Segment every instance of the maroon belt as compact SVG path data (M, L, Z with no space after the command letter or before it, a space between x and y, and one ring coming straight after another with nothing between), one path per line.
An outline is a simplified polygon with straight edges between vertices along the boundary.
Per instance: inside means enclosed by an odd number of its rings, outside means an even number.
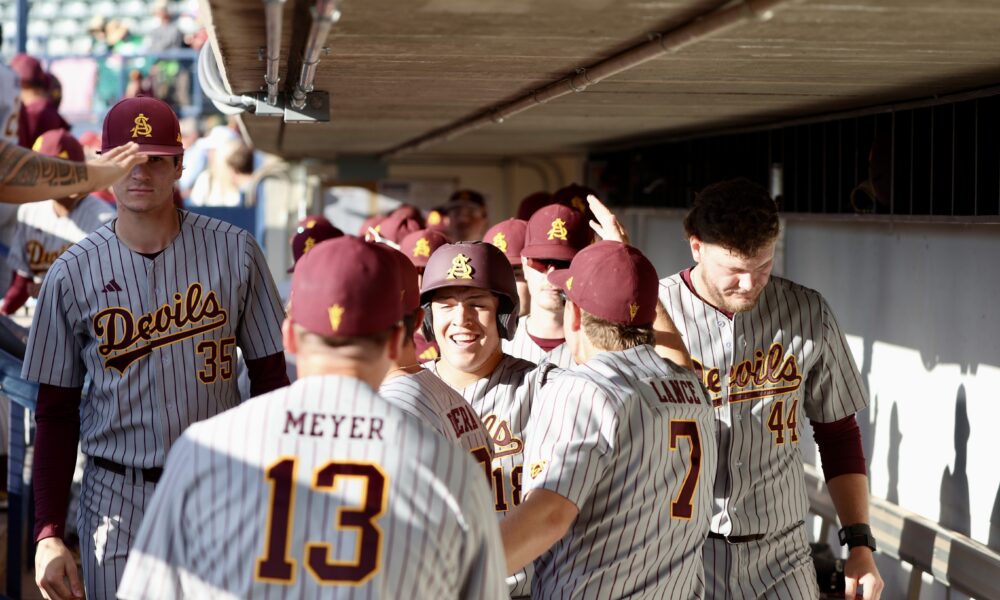
M722 540L734 544L746 543L760 540L766 537L765 534L756 534L737 536L727 536L714 532L709 532L708 538Z

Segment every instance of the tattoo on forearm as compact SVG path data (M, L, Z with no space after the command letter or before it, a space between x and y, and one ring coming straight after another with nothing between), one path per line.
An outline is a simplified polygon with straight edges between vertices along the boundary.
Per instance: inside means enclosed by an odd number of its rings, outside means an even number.
M87 166L32 153L18 161L16 156L11 156L11 160L7 160L8 149L4 149L0 154L0 163L7 165L8 161L14 166L5 166L6 173L0 173L0 180L10 178L6 185L28 187L36 185L47 185L55 187L71 185L87 180Z

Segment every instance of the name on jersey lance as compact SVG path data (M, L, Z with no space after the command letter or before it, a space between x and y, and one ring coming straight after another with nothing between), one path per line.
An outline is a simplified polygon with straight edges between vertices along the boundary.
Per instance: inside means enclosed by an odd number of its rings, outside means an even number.
M744 361L731 367L728 378L729 402L733 403L754 400L788 393L797 390L802 382L802 377L794 354L785 355L785 350L781 343L774 342L766 352L760 349L754 350L754 359ZM704 365L696 359L692 359L696 373L701 379L712 398L714 407L722 406L722 387L721 374L718 368L705 369Z
M382 431L384 420L379 417L363 415L329 414L304 411L295 413L286 410L286 420L284 428L284 434L296 434L300 436L338 438L365 440L383 440Z
M47 251L44 245L40 242L36 240L30 240L26 242L24 249L26 258L30 268L34 271L47 271L59 256L69 248L73 244L65 244L53 251Z
M196 282L190 285L183 296L179 292L173 295L174 302L162 305L158 308L137 318L126 307L112 307L99 311L93 318L95 334L102 340L97 349L101 356L106 357L105 368L111 368L123 373L135 362L151 354L154 349L170 345L201 334L223 327L228 319L228 312L222 308L214 290L205 294L201 283Z
M681 380L661 381L652 380L650 384L661 403L686 404L703 404L695 388L695 384L690 381Z
M480 429L480 425L478 419L472 412L471 407L465 406L459 406L447 413L447 418L453 429L457 438L467 433Z

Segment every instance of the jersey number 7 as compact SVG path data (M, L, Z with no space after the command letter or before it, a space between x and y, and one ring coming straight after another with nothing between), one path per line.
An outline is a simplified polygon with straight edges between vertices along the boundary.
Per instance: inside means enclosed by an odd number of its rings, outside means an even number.
M669 447L671 451L678 450L678 438L689 438L689 465L681 489L671 504L670 513L672 518L686 520L690 520L694 514L693 498L700 478L702 452L698 424L692 420L670 420L669 425Z
M387 477L377 464L366 463L330 461L316 470L312 486L313 490L334 492L339 478L362 478L364 485L360 507L338 507L336 529L357 529L356 555L349 561L331 560L331 544L316 542L305 542L306 567L315 579L322 584L338 584L359 585L367 581L379 571L381 559L382 532L375 521L386 511L387 495ZM296 562L290 555L290 540L294 516L297 458L283 458L272 465L265 473L271 484L271 493L264 553L257 561L255 574L258 581L288 585L295 583Z

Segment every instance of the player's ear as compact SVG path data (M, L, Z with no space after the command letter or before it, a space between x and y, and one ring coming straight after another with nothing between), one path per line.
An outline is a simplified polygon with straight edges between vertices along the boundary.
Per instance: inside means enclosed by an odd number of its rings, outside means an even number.
M393 363L397 362L401 355L405 336L405 327L401 324L399 324L391 331L388 342L388 352L389 358Z
M284 319L282 326L282 339L285 349L292 354L297 354L297 341L295 338L294 329L294 325L290 317Z
M582 320L580 308L576 305L571 300L567 299L566 304L566 310L568 313L569 318L568 322L572 332L576 332L580 331L582 327Z
M693 235L689 237L689 243L691 250L693 259L697 262L701 262L701 255L703 248L703 242L696 236Z
M179 180L183 173L183 155L179 155L174 157L175 165L175 180Z

